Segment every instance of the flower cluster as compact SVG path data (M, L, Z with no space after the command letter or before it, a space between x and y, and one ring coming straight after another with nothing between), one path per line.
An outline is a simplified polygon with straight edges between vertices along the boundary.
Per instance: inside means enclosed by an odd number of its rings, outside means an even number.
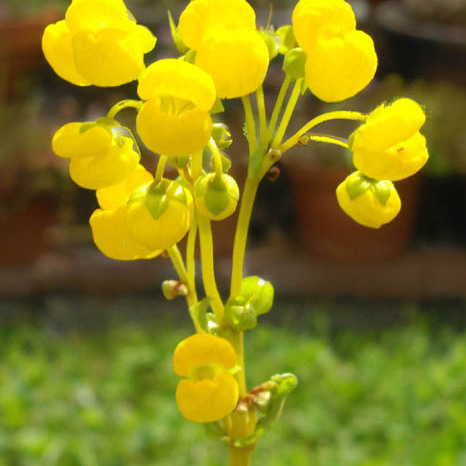
M171 20L172 35L181 57L160 59L146 66L143 57L156 45L156 37L146 28L139 25L121 0L72 0L64 19L45 28L42 44L45 57L60 77L78 86L116 86L136 80L139 100L125 100L114 105L105 116L94 121L68 123L56 131L52 144L56 155L69 159L70 176L79 186L95 191L99 206L89 218L94 242L103 254L117 260L152 259L165 251L174 264L179 280L167 280L163 286L168 299L184 295L197 333L180 342L172 359L176 374L181 377L175 396L182 415L191 421L209 424L224 420L220 437L228 438L233 451L245 444L251 451L259 435L280 415L286 395L296 386L296 379L290 374L278 375L247 393L243 363L242 333L256 327L259 317L272 309L274 294L273 284L258 277L242 277L248 226L258 186L274 165L290 147L312 140L344 146L352 151L356 170L336 189L337 200L344 211L362 225L377 228L395 218L402 204L392 182L412 175L423 166L428 157L425 139L419 132L426 118L422 108L410 99L398 99L390 105L383 104L367 116L357 112L331 112L315 118L283 143L283 139L297 101L307 88L322 101L337 102L353 96L369 84L376 72L377 58L371 37L356 28L355 14L345 0L299 0L293 12L291 26L257 28L255 11L246 0L191 0L181 14L177 25ZM245 132L249 145L248 175L241 196L237 182L229 172L232 163L223 151L232 143L229 130L212 116L223 111L222 99L241 98L245 113ZM235 212L242 196L235 239L230 295L224 304L215 282L211 221L221 221ZM285 78L269 121L262 87L271 58L282 54ZM346 143L337 138L306 133L317 124L339 117L363 122ZM117 113L129 107L137 112L135 123L138 138L117 122ZM138 140L159 157L155 174L147 170L142 164ZM198 300L195 276L197 240L199 244L205 299ZM185 259L176 245L187 235ZM255 93L257 119L250 98ZM177 178L166 175L168 163ZM257 422L256 409L263 414Z
M392 182L407 178L421 169L427 161L428 155L425 138L418 132L425 120L425 115L421 107L411 99L403 98L395 101L390 105L383 104L373 111L364 122L350 137L350 148L353 154L353 162L358 171L349 176L336 190L338 203L345 212L357 222L365 226L377 228L393 220L401 209L401 201Z

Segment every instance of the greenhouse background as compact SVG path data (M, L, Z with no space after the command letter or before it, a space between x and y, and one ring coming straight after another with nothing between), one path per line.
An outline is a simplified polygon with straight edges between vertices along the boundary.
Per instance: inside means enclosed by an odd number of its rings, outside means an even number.
M352 169L343 149L316 145L291 150L279 164L280 178L263 182L252 221L245 271L274 282L277 302L259 330L246 340L252 387L276 371L293 371L300 385L289 398L283 418L258 445L255 461L268 465L369 466L461 466L466 464L466 57L466 2L462 0L351 0L360 28L372 34L380 62L375 80L362 93L340 104L324 104L307 92L292 122L294 130L317 114L339 108L369 112L381 102L403 96L412 97L424 107L428 116L424 129L431 157L422 173L397 185L405 201L399 218L377 231L367 230L345 217L336 204L334 188ZM114 102L135 95L135 83L113 89L77 88L56 77L41 54L40 41L44 26L61 18L68 2L40 0L4 0L0 5L0 114L2 133L0 160L0 466L85 466L223 464L218 445L206 443L204 429L181 419L173 395L177 380L171 369L171 356L177 341L193 332L182 302L164 300L160 287L163 280L175 277L170 262L162 258L146 261L118 262L105 258L93 244L88 219L97 205L94 193L71 184L66 161L53 155L50 143L53 132L65 122L90 120L104 114ZM186 1L125 0L129 10L158 36L158 44L147 61L176 55L168 27L167 10L177 19ZM233 174L242 180L246 172L246 142L242 136L242 110L237 101L227 102L225 116L235 141L230 150ZM226 293L233 239L234 217L215 225L216 272L221 292ZM271 108L283 74L279 62L271 65L265 90L267 108ZM289 24L294 1L276 1L273 5L273 24ZM252 1L260 25L266 25L270 1ZM336 131L350 135L354 124L333 124ZM142 154L146 167L155 168L154 158L148 151Z

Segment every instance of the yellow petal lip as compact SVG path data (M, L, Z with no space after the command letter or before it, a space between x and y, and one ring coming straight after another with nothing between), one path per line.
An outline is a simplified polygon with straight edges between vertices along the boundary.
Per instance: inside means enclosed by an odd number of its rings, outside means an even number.
M205 37L217 30L232 31L237 31L243 29L255 29L255 14L254 10L249 3L244 0L193 0L187 6L180 16L178 30L185 44L195 50L199 50Z
M90 219L90 223L95 244L102 253L111 259L122 260L149 259L153 258L163 252L159 250L152 251L136 242L128 235L126 223L126 212L124 206L120 206L117 210L105 210L99 209L95 210Z
M58 76L71 83L78 86L88 86L92 83L82 76L77 69L75 64L72 44L72 37L65 20L49 25L45 28L42 38L42 48L45 58Z
M200 110L209 111L212 107L216 99L215 86L213 80L208 74L192 64L176 59L162 59L153 63L146 68L139 78L138 93L141 99L148 100L160 95L165 95L193 102Z
M305 67L305 79L312 93L325 102L336 102L344 100L353 96L366 87L374 77L377 67L377 57L372 39L362 31L355 31L342 38L335 38L327 40L321 38L308 54Z
M246 95L257 90L265 79L269 63L269 55L267 46L256 30L242 30L233 32L217 31L206 39L197 53L195 61L196 65L211 75L213 79L218 97L223 98L234 98Z
M143 104L137 115L136 123L137 131L145 145L151 150L156 153L168 156L182 156L191 154L203 148L208 142L210 138L212 129L212 121L208 112L195 108L176 114L170 113L162 110L160 98L153 98ZM176 100L174 104L176 107Z
M66 124L57 130L52 139L52 147L57 156L68 158L80 156L89 157L94 157L99 156L109 150L114 142L113 140L112 133L101 125L95 124L82 132L83 123L79 122L72 122ZM86 122L91 124L94 122Z
M237 359L234 348L228 340L209 334L204 333L193 335L179 343L174 353L173 360L173 365L175 373L180 376L189 376L193 367L207 365L218 365L228 369L232 368L236 365Z
M133 141L126 137L122 148L114 142L109 150L97 156L76 156L71 158L69 167L70 175L75 183L84 188L94 190L114 185L125 179L135 169L139 162L141 155L133 150Z
M355 16L351 7L345 0L300 0L294 8L292 17L293 31L296 39L301 48L306 52L312 49L320 38L324 37L328 39L336 37L342 37L346 34L355 30L356 26Z
M207 379L196 381L189 379L184 379L179 382L176 392L176 400L181 413L185 418L194 422L204 423L211 422L222 419L229 414L235 409L238 398L238 385L234 377L230 373L223 372L223 373L215 375L213 379Z

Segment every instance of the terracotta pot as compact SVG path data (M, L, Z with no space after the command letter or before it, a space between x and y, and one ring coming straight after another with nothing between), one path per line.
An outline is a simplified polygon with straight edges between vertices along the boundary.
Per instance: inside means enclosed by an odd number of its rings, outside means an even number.
M18 79L22 77L27 72L45 63L45 59L42 53L41 46L41 40L44 29L49 24L58 20L60 15L56 9L49 9L39 14L29 18L16 20L12 19L6 19L0 22L0 58L4 68L2 71L6 74L6 80L8 95L11 96L16 93L18 85Z
M339 183L349 174L348 170L320 168L294 162L286 165L290 177L298 215L299 232L303 247L313 255L345 261L361 261L387 259L399 255L405 251L411 238L418 196L419 177L412 177L397 183L396 186L402 200L402 208L395 220L379 229L366 228L356 223L341 210L336 199L335 190Z
M56 214L56 207L54 203L46 199L32 199L10 213L3 213L0 217L0 266L10 266L23 265L31 263L39 257L48 247L47 231L53 224Z

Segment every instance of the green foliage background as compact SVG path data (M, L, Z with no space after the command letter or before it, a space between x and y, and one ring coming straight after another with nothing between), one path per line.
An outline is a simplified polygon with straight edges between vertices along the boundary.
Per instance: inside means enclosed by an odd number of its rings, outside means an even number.
M298 376L299 386L289 399L281 421L262 438L253 461L256 465L319 466L464 466L466 462L466 338L463 332L444 327L440 329L424 322L416 322L374 334L351 331L332 333L325 326L301 326L300 330L268 325L260 327L246 343L251 386L260 383L276 372L292 371ZM173 394L177 380L171 370L171 354L177 342L190 333L190 328L179 328L171 321L152 327L137 325L116 325L110 330L87 334L79 333L62 335L25 324L4 325L0 332L0 466L145 466L226 465L226 448L208 440L202 427L183 420L177 411Z

